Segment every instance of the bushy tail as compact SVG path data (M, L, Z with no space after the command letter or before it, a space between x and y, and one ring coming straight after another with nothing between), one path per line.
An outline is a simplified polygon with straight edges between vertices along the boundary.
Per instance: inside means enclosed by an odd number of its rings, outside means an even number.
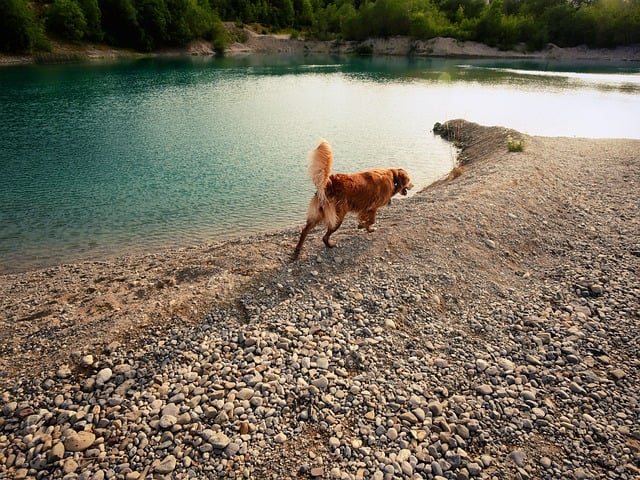
M322 140L318 147L310 153L308 172L310 177L317 189L317 194L320 206L324 206L326 203L326 187L330 177L333 159L333 155L331 146L326 140Z
M327 200L326 189L330 178L333 160L333 155L331 145L326 140L322 140L318 147L310 153L308 172L310 177L317 189L316 195L318 204L322 213L322 217L327 226L333 229L337 224L337 214L334 205Z

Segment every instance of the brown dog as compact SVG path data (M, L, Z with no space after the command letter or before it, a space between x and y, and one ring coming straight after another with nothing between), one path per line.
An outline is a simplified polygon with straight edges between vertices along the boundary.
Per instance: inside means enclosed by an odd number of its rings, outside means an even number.
M406 195L413 185L407 172L402 169L377 169L351 174L331 174L333 159L332 149L328 142L322 141L318 147L311 153L309 161L309 175L318 190L309 205L307 213L307 222L301 233L300 238L294 252L294 256L298 255L309 232L320 223L325 223L328 228L322 240L328 248L336 245L329 237L339 228L347 213L353 212L359 215L358 228L366 228L370 233L376 229L371 226L375 223L377 209L389 203L391 197L398 193Z

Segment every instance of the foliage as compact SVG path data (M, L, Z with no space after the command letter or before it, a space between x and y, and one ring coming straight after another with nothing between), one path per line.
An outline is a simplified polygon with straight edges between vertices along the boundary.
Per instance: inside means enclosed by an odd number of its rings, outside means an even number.
M87 30L87 22L80 6L75 0L55 0L47 11L46 18L46 25L48 31L60 37L74 42L78 42L84 37Z
M29 52L40 43L43 36L42 29L34 14L27 4L26 0L0 0L0 51L15 53Z
M550 42L563 47L582 45L593 47L609 47L640 43L640 0L337 0L30 0L0 0L0 50L16 52L45 48L42 25L45 20L49 33L73 41L104 41L112 45L143 50L153 50L169 46L181 46L199 38L211 40L220 52L230 40L221 20L233 22L237 25L258 24L261 32L283 31L299 31L306 37L324 39L364 40L368 38L404 35L419 39L447 36L462 40L474 40L504 49L524 46L531 50L543 49Z
M524 151L525 146L525 142L524 138L514 139L512 136L508 135L507 138L507 147L508 151L513 153L516 152L520 152Z

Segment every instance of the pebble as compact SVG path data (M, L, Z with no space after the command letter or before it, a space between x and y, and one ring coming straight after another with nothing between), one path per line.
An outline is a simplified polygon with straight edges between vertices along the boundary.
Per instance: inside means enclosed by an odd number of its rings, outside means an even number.
M177 463L177 458L173 455L169 455L164 458L161 462L156 465L154 469L155 472L163 475L168 474L174 471L176 467Z
M514 201L513 232L528 231L526 249L494 231L487 231L500 250L482 249L497 265L504 261L522 274L488 279L485 271L464 268L465 250L452 250L445 269L424 252L414 255L402 245L382 247L372 239L342 238L338 246L316 258L275 265L237 293L237 303L214 305L199 322L185 322L166 328L152 327L140 345L115 345L74 356L78 371L65 364L32 381L20 380L0 394L0 478L66 478L70 480L106 480L148 478L271 478L409 479L536 478L613 478L625 480L637 477L637 453L630 445L639 439L640 395L637 385L638 289L633 267L638 258L620 245L594 245L590 232L572 240L574 249L561 239L546 236L547 228ZM470 222L471 202L457 207L457 214L473 232L491 228ZM549 220L573 228L561 216L580 208L573 204L554 211ZM538 269L533 258L552 249L557 262ZM367 263L355 263L350 248L367 250ZM541 205L554 205L549 189L540 189ZM606 209L588 214L589 222L597 222ZM426 216L425 204L413 213ZM443 233L437 227L430 231L436 238ZM210 282L219 281L213 268Z

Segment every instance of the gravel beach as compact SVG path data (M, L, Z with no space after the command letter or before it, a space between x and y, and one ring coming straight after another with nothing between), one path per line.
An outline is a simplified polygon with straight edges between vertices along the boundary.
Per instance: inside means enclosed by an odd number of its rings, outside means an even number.
M442 180L406 199L396 199L379 211L377 232L358 231L352 216L336 234L337 248L323 248L320 228L311 233L298 260L291 260L299 229L197 247L0 275L0 478L126 479L305 478L342 479L640 479L640 140L529 137L508 129L452 120L444 128L460 148L461 175ZM524 152L509 153L506 138L524 139Z

